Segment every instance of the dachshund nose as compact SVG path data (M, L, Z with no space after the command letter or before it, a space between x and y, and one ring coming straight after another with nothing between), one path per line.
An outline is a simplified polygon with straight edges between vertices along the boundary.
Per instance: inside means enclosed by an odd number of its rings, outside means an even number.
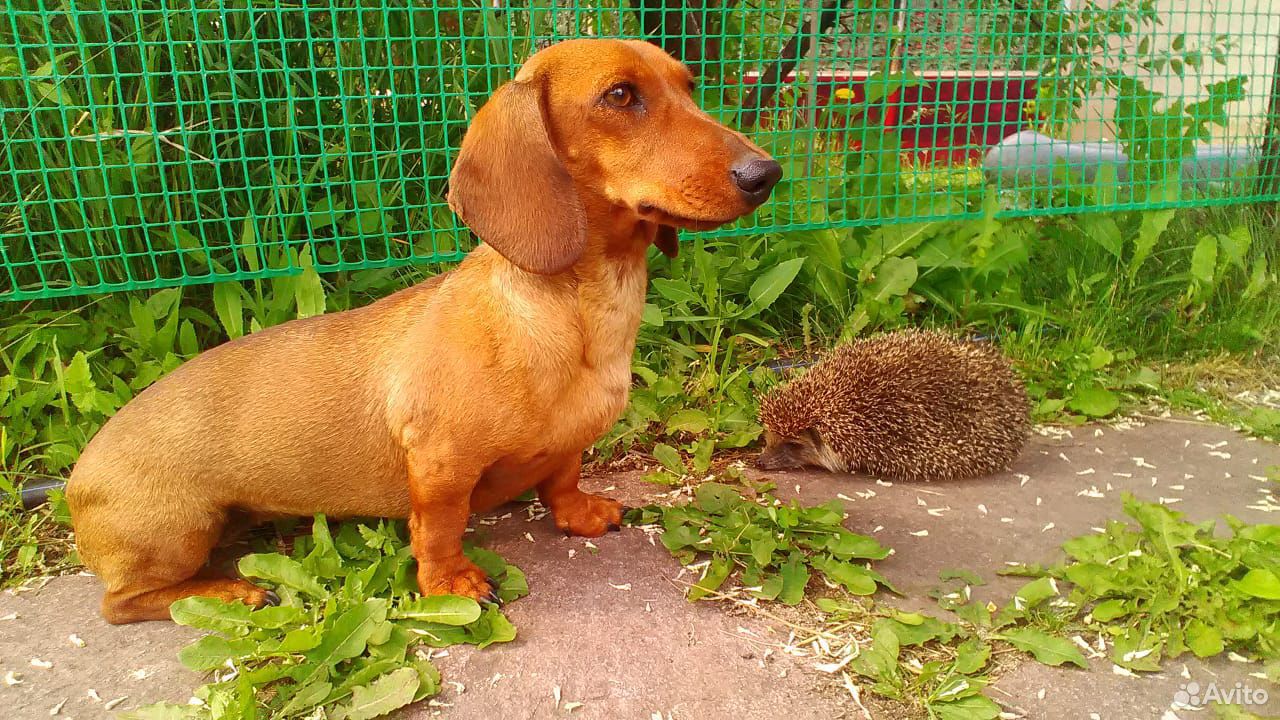
M783 173L780 164L772 159L761 158L756 155L733 166L730 173L734 183L744 198L753 204L763 203L769 196L772 189L781 178Z

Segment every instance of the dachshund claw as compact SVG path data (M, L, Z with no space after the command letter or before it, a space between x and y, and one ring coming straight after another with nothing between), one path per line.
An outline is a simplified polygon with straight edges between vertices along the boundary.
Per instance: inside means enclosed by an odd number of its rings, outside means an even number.
M281 599L278 594L270 590L266 590L264 596L262 603L262 607L271 606L279 606L281 603Z
M496 578L486 573L485 578L489 589L487 593L477 600L501 606L502 602L498 594L498 590L500 583Z

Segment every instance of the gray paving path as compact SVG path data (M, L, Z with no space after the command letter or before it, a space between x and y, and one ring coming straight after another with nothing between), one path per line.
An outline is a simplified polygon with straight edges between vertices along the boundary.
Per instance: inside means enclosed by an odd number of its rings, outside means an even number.
M507 608L521 635L515 642L481 651L455 649L438 663L449 685L435 705L412 708L406 717L491 718L636 718L644 719L861 718L863 713L808 660L765 651L787 640L786 629L709 604L688 604L673 580L680 569L663 549L632 528L596 541L594 551L582 540L559 537L548 519L531 522L518 513L480 529L492 547L526 570L533 593ZM816 503L844 495L855 531L874 534L897 552L878 566L905 594L904 607L933 610L927 595L942 569L968 568L992 581L976 594L1001 601L1020 581L994 575L1006 561L1049 562L1062 541L1120 515L1120 494L1126 489L1147 500L1181 498L1175 505L1198 520L1229 512L1252 522L1277 522L1279 515L1254 509L1265 497L1267 465L1280 465L1280 448L1215 427L1178 422L1159 422L1133 429L1077 428L1059 438L1038 437L1009 474L964 483L883 485L867 478L805 473L775 473L779 495ZM201 678L178 665L175 652L196 633L164 622L110 627L95 614L100 588L91 576L55 578L37 591L0 595L0 677L15 672L21 684L0 683L0 718L46 718L62 702L59 718L108 718L107 703L123 696L117 711L161 699L184 701ZM1115 674L1110 663L1097 659L1090 671L1048 668L1028 661L1011 668L991 691L994 697L1026 718L1132 720L1210 717L1208 712L1168 714L1175 693L1186 683L1263 686L1258 665L1219 660L1170 664L1164 673L1137 678ZM591 479L592 485L632 504L643 502L657 491L631 473ZM1280 716L1280 691L1275 699L1255 712Z

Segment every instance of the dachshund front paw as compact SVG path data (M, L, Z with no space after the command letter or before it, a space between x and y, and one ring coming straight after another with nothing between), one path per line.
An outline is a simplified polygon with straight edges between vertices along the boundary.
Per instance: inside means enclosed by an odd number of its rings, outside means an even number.
M443 563L437 562L428 564L420 563L417 577L420 591L424 595L453 595L471 598L481 602L493 602L496 597L493 585L485 572L464 557L460 556L455 560Z
M556 502L550 508L557 528L569 535L594 538L601 536L611 530L617 530L621 527L623 509L621 503L605 497L578 492L557 498Z

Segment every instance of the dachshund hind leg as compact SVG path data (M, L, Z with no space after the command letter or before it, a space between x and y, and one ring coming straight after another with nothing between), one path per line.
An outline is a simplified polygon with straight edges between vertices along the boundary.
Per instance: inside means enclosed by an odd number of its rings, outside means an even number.
M116 520L126 516L125 527L81 522L78 536L81 553L87 563L101 578L107 587L100 606L103 617L113 625L148 620L170 620L169 606L176 600L192 596L210 597L230 602L240 601L255 607L272 603L274 595L244 580L214 576L206 566L210 551L221 537L226 518L220 514L196 526L169 527L132 522L136 515L113 514Z
M104 618L112 624L122 624L148 620L167 620L171 618L169 608L175 600L194 596L215 598L228 602L241 601L256 608L275 603L274 594L244 580L225 578L196 579L192 578L164 587L132 595L129 590L118 592L109 592L104 595L101 612Z

